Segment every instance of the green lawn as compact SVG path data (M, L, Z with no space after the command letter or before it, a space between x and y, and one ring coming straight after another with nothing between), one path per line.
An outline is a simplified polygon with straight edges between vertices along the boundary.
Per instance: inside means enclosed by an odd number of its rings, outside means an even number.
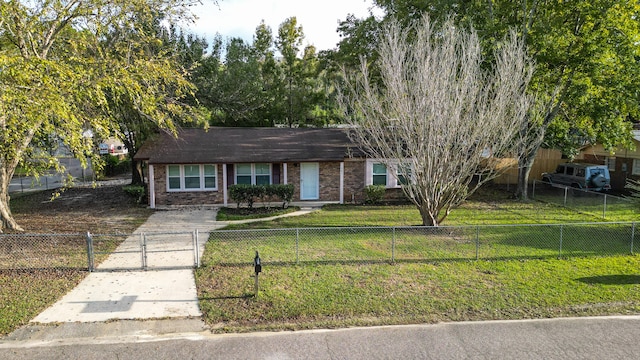
M296 264L304 262L382 262L483 260L556 258L560 257L624 255L640 250L640 239L631 223L595 223L589 224L576 223L572 224L520 225L486 225L451 227L372 227L279 229L216 231L211 234L205 261L212 264L235 265L251 263L255 251L259 251L264 263L275 264Z
M398 226L419 224L420 218L414 207L329 206L309 215L234 227L230 229L272 229L255 232L217 232L213 234L203 257L204 266L196 271L200 303L206 322L220 332L417 323L427 322L640 313L640 258L630 254L631 225L558 225L602 221L602 217L541 202L517 202L491 195L472 199L451 213L442 228L425 228L367 229L361 226ZM258 299L253 297L252 261L255 250L259 250L264 264ZM557 224L553 226L503 226L511 224ZM323 228L360 225L351 229Z
M640 313L640 258L634 255L601 258L575 258L567 260L489 261L467 261L459 262L349 265L345 264L324 264L292 266L265 266L260 277L260 292L257 298L253 297L252 267L230 267L209 265L196 271L200 303L206 322L218 332L296 329L477 320L537 318Z
M275 216L282 215L297 211L300 209L294 206L283 209L281 208L255 208L251 210L244 208L233 208L223 207L218 210L216 221L229 221L251 219L265 218Z
M607 195L605 200L605 194L575 192L573 196L567 196L566 203L563 194L563 189L546 189L546 191L539 191L536 195L537 200L556 205L560 207L567 207L572 211L604 221L636 221L640 216L638 210L638 204L628 199L615 196Z
M586 211L579 211L547 202L535 201L517 201L508 199L504 192L490 192L475 196L459 207L453 210L443 223L444 226L496 224L551 224L581 222L624 221L634 221L640 218L640 209L634 208L627 203L609 203L606 220L602 216L602 210L596 212L590 208ZM255 223L230 225L225 229L265 229L307 227L366 226L412 226L421 224L420 214L414 205L390 206L329 205L316 212L304 216L277 219L272 221Z
M36 269L34 270L0 270L0 335L7 334L19 326L28 323L31 319L50 305L54 303L72 289L86 276L86 272L79 269Z

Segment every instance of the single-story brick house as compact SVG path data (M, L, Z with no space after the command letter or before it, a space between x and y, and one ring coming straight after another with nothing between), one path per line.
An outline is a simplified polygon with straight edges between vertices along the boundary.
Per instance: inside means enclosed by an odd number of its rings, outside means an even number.
M134 156L136 160L146 162L148 171L149 204L151 208L180 205L226 205L234 202L229 199L228 187L234 184L294 184L294 202L352 203L364 201L363 187L372 184L384 184L390 189L400 189L396 179L385 166L371 159L366 159L359 150L350 140L345 130L336 128L234 128L214 127L207 130L197 129L180 129L177 137L162 133L144 144ZM390 195L398 194L398 190L389 190Z

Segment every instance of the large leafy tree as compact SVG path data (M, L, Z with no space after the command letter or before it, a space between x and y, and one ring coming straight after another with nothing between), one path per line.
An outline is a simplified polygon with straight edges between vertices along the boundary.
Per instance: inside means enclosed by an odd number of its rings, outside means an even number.
M556 147L571 155L581 146L589 142L599 142L610 148L629 145L631 140L629 118L638 118L638 43L640 32L639 14L640 5L637 1L587 0L556 1L550 0L517 0L467 1L445 0L424 1L418 0L375 0L376 4L385 10L386 16L378 20L371 18L357 23L353 18L343 22L342 28L347 36L341 44L342 55L346 56L350 52L342 51L342 43L346 46L345 50L356 49L355 55L363 55L363 51L371 47L363 44L372 39L376 42L375 22L379 25L394 17L406 23L427 13L436 19L452 16L460 26L473 25L479 33L485 54L490 55L509 28L516 28L524 39L531 55L536 62L537 68L529 90L540 99L536 113L531 114L529 123L521 132L531 140L518 155L520 173L518 194L526 198L526 183L539 146Z
M207 68L212 70L212 76L202 82L208 82L211 89L209 94L205 95L203 104L208 105L212 111L211 123L216 125L233 126L265 126L263 119L256 118L256 112L263 106L261 73L258 59L250 44L239 38L231 38L226 42L224 59L221 58L221 51L216 51L216 58L203 59L204 62L214 62L221 65L214 70L212 66Z
M287 118L287 124L291 127L298 117L299 112L294 110L294 105L296 94L294 94L294 83L298 82L300 78L300 70L298 64L298 57L304 37L303 28L297 24L296 16L287 19L279 26L278 33L276 40L276 45L283 58L283 67L287 84L287 101L288 105ZM297 85L295 89L298 90Z
M104 53L113 58L118 59L129 66L135 66L135 81L141 81L148 86L160 87L150 91L163 98L153 109L141 110L138 105L135 91L123 91L117 87L105 87L107 106L104 114L112 119L113 131L123 142L127 149L131 167L132 184L143 185L144 181L142 164L134 159L134 155L142 144L159 130L172 131L176 125L190 125L198 121L197 103L194 92L195 88L188 83L190 73L204 55L206 43L203 39L191 35L186 36L173 26L168 27L162 26L160 18L139 19L136 29L125 27L111 29L103 42L107 44L116 44L104 49ZM152 38L157 37L156 41L142 41L144 37Z
M192 81L198 87L197 96L199 103L207 107L211 113L211 124L229 126L273 126L277 125L300 126L320 126L331 121L330 117L337 112L337 106L327 101L328 88L326 78L327 70L321 66L321 61L313 45L301 49L304 35L295 18L288 18L280 25L276 39L271 29L263 22L257 26L252 45L238 38L231 38L224 41L219 37L214 40L211 55L202 58L193 73Z
M262 21L256 28L253 44L253 49L258 60L261 75L262 89L260 97L262 105L256 112L256 118L272 127L277 123L281 123L286 117L287 106L286 105L285 76L282 68L278 60L276 59L272 29Z
M91 138L83 136L90 129L96 137L107 136L114 128L118 105L125 105L145 119L153 121L160 127L171 129L173 124L168 113L179 112L180 104L176 102L190 87L171 59L158 54L143 55L148 45L157 41L155 33L146 32L143 26L159 16L169 19L188 16L189 0L43 0L25 1L10 0L0 3L0 144L0 229L22 230L10 212L8 188L12 177L19 163L28 167L30 157L38 150L33 146L38 140L53 136L60 140L78 157L83 161L94 153ZM47 162L56 163L55 158L49 157Z

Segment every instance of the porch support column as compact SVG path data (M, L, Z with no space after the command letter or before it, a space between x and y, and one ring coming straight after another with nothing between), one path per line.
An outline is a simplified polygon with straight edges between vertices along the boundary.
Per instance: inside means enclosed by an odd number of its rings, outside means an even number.
M287 168L288 163L284 162L283 165L283 184L288 184L288 170L287 172L288 166Z
M222 164L222 168L223 186L223 205L226 207L228 203L227 198L228 197L227 194L228 189L227 188L227 168L226 164Z
M149 202L150 208L155 209L156 206L155 201L155 182L154 165L149 164L148 167L149 189Z
M340 179L339 192L339 196L340 204L344 204L344 161L342 162L340 162Z

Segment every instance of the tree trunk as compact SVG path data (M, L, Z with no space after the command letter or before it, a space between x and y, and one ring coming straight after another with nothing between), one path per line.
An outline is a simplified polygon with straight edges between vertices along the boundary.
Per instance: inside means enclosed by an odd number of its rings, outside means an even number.
M139 161L134 160L132 156L131 158L131 163L132 175L131 184L134 185L144 185L144 176L142 167L142 163Z
M8 191L8 180L6 183L6 187L4 180L2 188L0 191L0 234L4 229L8 229L20 231L24 231L24 229L18 225L13 216L10 209L10 197Z
M524 200L528 200L528 180L532 166L533 166L537 152L537 148L533 149L526 154L518 159L518 182L515 197Z
M438 213L436 212L435 214L429 209L425 207L417 205L417 207L421 215L422 221L422 225L425 226L431 226L433 227L438 226L437 217L438 217Z

